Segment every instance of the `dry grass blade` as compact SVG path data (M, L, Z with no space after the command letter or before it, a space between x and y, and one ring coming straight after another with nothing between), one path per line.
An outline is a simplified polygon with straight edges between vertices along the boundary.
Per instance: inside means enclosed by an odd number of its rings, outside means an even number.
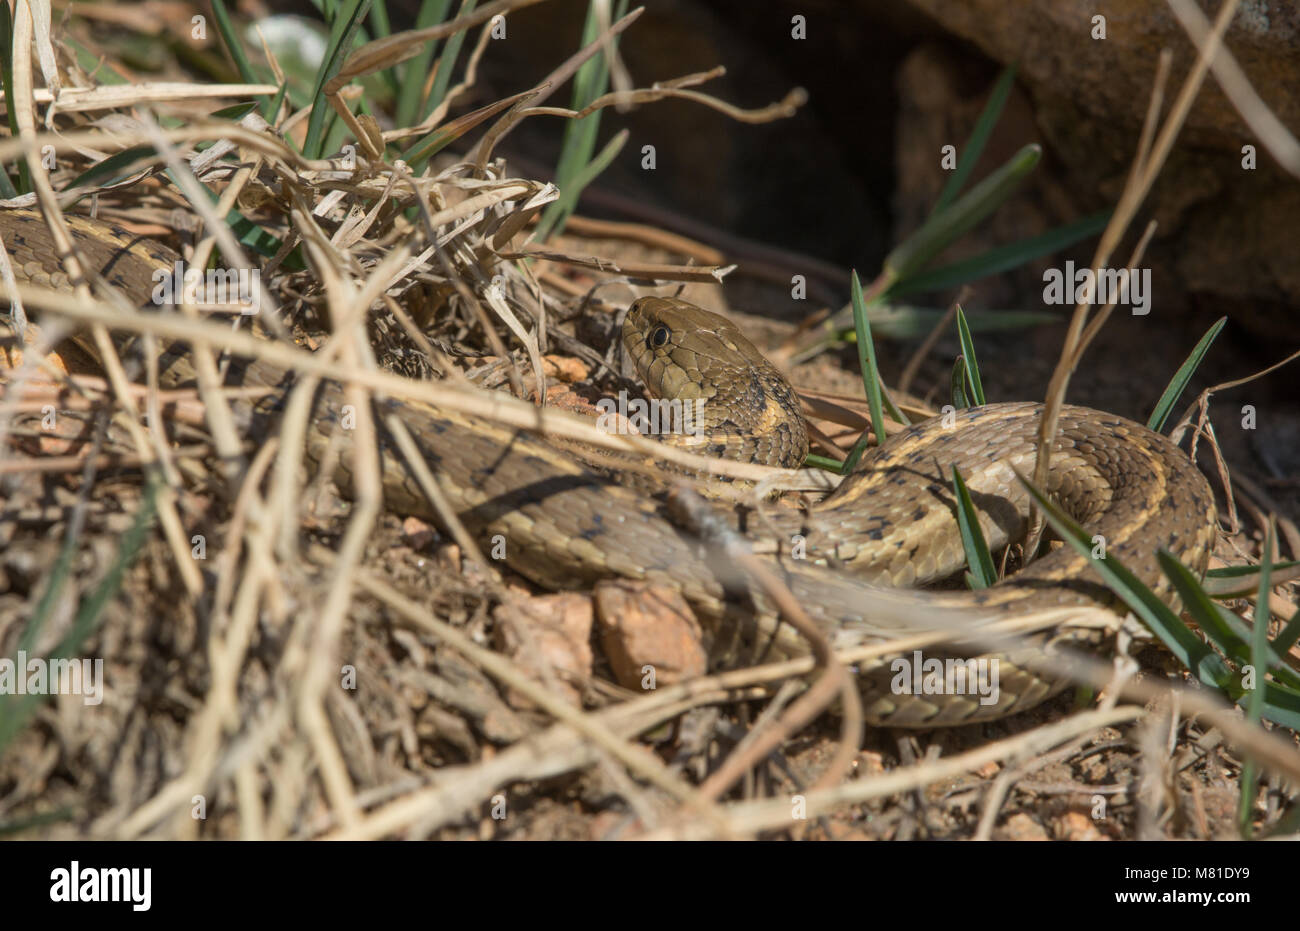
M372 41L350 53L336 76L324 86L326 96L334 96L346 85L359 78L393 66L415 56L426 42L447 37L482 24L499 15L539 3L544 0L496 0L461 17L422 29L400 32Z
M715 283L720 281L736 266L684 266L655 264L622 260L614 261L596 256L580 256L562 253L539 246L526 245L521 251L501 251L500 256L506 259L535 258L633 278L663 281L698 282Z
M573 55L533 87L534 95L530 100L535 104L541 104L556 90L574 76L582 65L604 47L605 43L631 26L644 11L644 7L637 7L607 28L596 40ZM491 128L467 157L467 161L474 164L478 172L482 172L490 159L494 147L519 123L521 106L517 105Z
M579 111L556 107L529 107L519 112L518 116L549 115L580 119L593 112L612 105L652 103L659 100L674 98L694 101L719 111L739 122L758 124L791 117L807 100L807 93L801 88L793 89L780 101L755 109L744 109L703 93L687 90L691 86L724 75L726 69L716 68L710 71L691 74L665 82L658 82L649 88L613 92L603 95Z
M56 112L73 113L115 109L151 103L172 103L209 98L240 98L275 93L278 89L275 85L255 84L218 84L204 85L178 82L172 83L156 83L145 82L137 84L104 86L86 88L62 88L56 98L50 90L35 89L30 99L39 104L55 104ZM4 102L4 95L0 90L0 102Z

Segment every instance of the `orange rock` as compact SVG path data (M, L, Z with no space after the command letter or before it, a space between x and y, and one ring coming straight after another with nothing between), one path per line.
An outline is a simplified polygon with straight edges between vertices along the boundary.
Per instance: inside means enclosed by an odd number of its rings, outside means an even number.
M883 774L886 769L883 756L878 752L865 750L858 753L857 766L857 777L875 776Z
M636 689L672 684L701 675L708 669L701 626L680 592L666 585L624 581L604 581L595 586L594 595L603 646L619 683L627 688Z
M67 414L56 410L43 410L39 418L30 421L40 429L39 454L45 456L68 456L77 454L90 438L92 430L85 417Z
M16 345L16 334L11 331L5 331L5 344L0 346L0 369L16 369L24 363L24 350ZM41 333L39 325L29 323L25 329L24 338L24 345L29 347L37 345ZM69 370L62 357L58 352L49 352L45 357L47 363L64 375L68 374Z
M409 517L404 520L402 525L403 537L412 548L419 550L425 548L436 536L436 530L427 523L415 517Z
M1055 819L1053 826L1053 833L1056 838L1064 840L1083 841L1096 841L1108 839L1098 829L1094 821L1083 812L1075 811L1070 811Z
M595 416L600 412L594 405L567 385L561 384L553 384L548 386L547 395L547 406L561 410L565 410L586 416Z
M1043 826L1025 813L1019 813L1010 817L1007 822L995 831L995 838L1007 840L1049 840L1048 834Z
M544 355L543 360L543 372L548 379L556 379L565 383L579 383L587 380L589 376L589 367L579 359L575 357L555 355Z
M590 641L593 614L590 598L576 593L564 593L511 600L493 610L502 650L534 679L549 688L553 686L563 699L574 705L580 705L582 692L591 675L593 659ZM517 708L531 707L532 702L512 689L507 692L507 700Z
M452 543L446 543L435 550L435 557L437 565L440 571L451 574L461 572L461 558L459 545Z

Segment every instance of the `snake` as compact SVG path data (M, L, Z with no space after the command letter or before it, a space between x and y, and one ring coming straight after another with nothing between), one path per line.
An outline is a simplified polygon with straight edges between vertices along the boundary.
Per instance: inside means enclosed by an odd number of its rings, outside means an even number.
M1004 644L982 647L978 634L989 623L1039 610L1094 605L1124 611L1083 554L1060 545L988 588L921 590L915 587L953 577L966 564L951 476L955 467L966 482L988 545L995 553L1026 534L1031 499L1017 474L1033 471L1042 404L1010 401L952 410L906 427L869 449L834 491L808 507L740 506L709 498L707 506L769 565L835 649L885 643L941 627L955 631L950 641L927 648L930 659L998 669L994 695L968 688L899 686L904 653L853 667L869 724L919 729L992 721L1031 708L1067 688L1070 651L1098 651L1108 634L1063 623ZM666 585L683 596L701 622L713 667L808 655L806 641L673 511L667 496L681 476L631 483L542 434L427 402L374 398L385 508L446 526L383 426L383 414L398 414L452 510L483 550L503 539L508 566L546 590L584 589L609 577ZM1157 554L1164 549L1203 577L1218 528L1213 492L1201 471L1170 438L1125 418L1079 406L1062 406L1045 491L1159 597L1175 607L1178 599L1159 568ZM796 391L729 319L676 298L642 297L627 312L621 340L653 400L693 400L702 415L689 433L662 438L693 451L788 467L801 464L809 446ZM141 306L147 306L156 273L169 274L178 256L165 245L102 220L65 216L82 267ZM63 290L72 288L45 221L35 210L0 210L0 233L17 281ZM344 386L326 379L318 388L304 446L308 467L326 471L346 493L353 486L348 431L338 431ZM227 368L226 384L275 388L261 400L232 399L232 409L246 431L270 430L295 374L262 360L238 360ZM187 345L159 341L160 381L169 388L196 383Z

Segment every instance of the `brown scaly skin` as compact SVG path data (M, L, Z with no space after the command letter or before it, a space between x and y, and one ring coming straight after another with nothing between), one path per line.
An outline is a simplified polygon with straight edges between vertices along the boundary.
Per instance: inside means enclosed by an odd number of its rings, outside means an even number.
M970 409L912 426L864 456L853 476L806 516L774 510L769 520L749 522L749 536L778 548L779 573L837 646L871 643L956 622L972 626L1042 608L1114 603L1084 559L1065 546L983 592L882 591L877 585L915 585L951 574L963 563L948 478L954 464L967 481L991 546L999 548L1022 531L1027 498L1011 468L1031 471L1039 404L1010 403ZM807 653L806 646L762 606L728 597L721 572L700 556L699 544L668 519L661 497L629 489L543 439L481 418L423 404L386 401L375 406L399 411L454 509L485 550L495 533L506 536L508 564L544 587L579 587L608 576L659 581L679 589L708 624L717 663ZM1171 599L1154 555L1162 547L1203 574L1217 527L1213 497L1204 476L1168 439L1122 418L1068 405L1062 413L1048 490L1140 578ZM796 465L807 445L793 390L727 320L678 300L650 298L634 304L623 337L634 357L640 357L651 395L707 397L706 411L722 415L703 444ZM1031 707L1069 684L1068 678L1042 670L1043 652L1057 647L1095 645L1100 636L1066 626L1029 636L1012 651L983 654L1000 662L1000 701L981 705L977 696L893 694L888 658L858 669L869 721L893 726L928 727L993 719ZM68 218L79 250L89 265L139 304L148 302L152 272L176 260L168 249L96 220ZM0 231L20 281L68 288L43 220L29 211L0 211ZM314 466L329 468L345 489L351 485L346 454L323 461L342 397L339 385L324 384L308 432L307 454ZM385 438L381 450L386 507L397 512L438 520L392 445ZM231 368L231 384L284 386L289 373L260 362ZM163 378L167 385L185 384L194 377L182 346L164 347ZM235 402L235 413L255 431L275 412L272 402ZM979 648L955 644L926 656L975 656ZM807 559L789 559L791 537L798 532L806 539ZM661 324L670 331L666 340L651 336Z
M653 398L702 400L700 424L704 436L666 434L661 438L692 452L786 468L799 468L807 457L808 441L797 395L784 377L730 321L685 302L671 298L643 297L633 303L623 323L623 342L649 394Z

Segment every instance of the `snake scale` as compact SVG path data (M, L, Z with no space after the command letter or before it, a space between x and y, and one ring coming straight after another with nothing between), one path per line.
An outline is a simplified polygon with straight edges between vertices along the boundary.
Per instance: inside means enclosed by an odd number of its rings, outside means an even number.
M952 623L971 626L1042 608L1114 602L1084 558L1061 546L991 588L973 591L899 591L881 586L911 586L950 576L964 564L950 484L951 467L958 467L969 487L991 548L1000 548L1024 534L1029 498L1012 471L1032 472L1039 404L1001 403L966 409L905 428L863 457L853 475L805 513L772 505L762 515L726 514L754 543L765 543L780 577L836 647L867 644ZM612 576L661 582L681 591L704 622L715 663L804 654L808 648L757 596L747 595L669 514L662 495L624 484L541 436L430 404L376 400L375 406L398 411L464 526L483 544L501 533L510 567L545 587L564 590ZM1202 473L1169 439L1127 419L1068 405L1061 414L1048 491L1136 575L1172 603L1155 557L1163 547L1201 574L1206 568L1217 525L1213 495ZM653 396L706 398L703 450L797 466L807 445L792 388L727 320L675 299L642 298L629 313L623 338ZM1101 635L1063 626L1029 635L1007 651L983 652L977 643L952 642L926 655L996 660L999 689L992 703L972 693L899 689L888 659L857 668L868 721L889 726L930 727L993 719L1029 708L1063 689L1070 681L1040 662L1046 650L1096 647ZM172 267L177 257L166 247L99 220L68 216L77 251L89 268L141 306L148 302L154 270ZM43 219L32 211L0 210L0 232L18 280L63 289L70 287ZM311 465L329 469L344 490L351 486L345 441L329 444L343 401L341 386L326 382L317 396L306 445ZM396 513L438 520L378 419L385 506ZM259 360L230 366L227 384L288 387L294 375ZM161 349L162 381L169 387L194 382L185 346L172 342ZM267 400L231 402L247 431L265 430L283 391ZM795 535L806 549L792 559Z

